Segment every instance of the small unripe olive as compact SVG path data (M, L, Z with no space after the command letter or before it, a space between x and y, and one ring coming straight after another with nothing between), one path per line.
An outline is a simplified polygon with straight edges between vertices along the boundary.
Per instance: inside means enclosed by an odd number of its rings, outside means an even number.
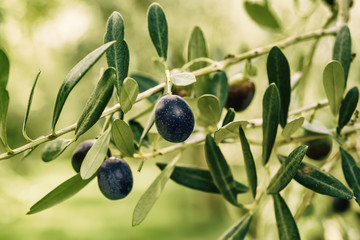
M99 188L103 195L109 199L114 200L121 199L127 196L130 192L132 188L133 184L133 178L131 170L128 164L122 159L114 157L110 157L105 160L100 167L97 174L98 178L98 184Z
M338 213L340 213L344 212L350 208L350 201L348 199L334 198L333 201L333 210Z
M172 94L175 95L177 95L181 97L186 97L190 96L190 91L187 87L175 86L172 90Z
M226 105L226 108L232 108L237 112L245 110L248 107L252 100L254 96L255 90L255 84L251 81L248 79L246 79L241 81L230 84L228 93L228 97Z
M304 144L307 145L308 145L308 149L306 153L306 156L314 160L322 160L328 157L332 149L332 141L331 137L324 137L324 138L308 141Z
M166 140L170 142L183 142L189 137L192 132L194 128L195 121L194 120L194 116L190 107L184 99L176 95L166 95L161 98L157 104L155 110L155 124L159 134Z

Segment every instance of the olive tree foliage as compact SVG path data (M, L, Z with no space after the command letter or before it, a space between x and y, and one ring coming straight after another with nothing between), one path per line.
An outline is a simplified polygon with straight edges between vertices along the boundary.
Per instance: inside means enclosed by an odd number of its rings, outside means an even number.
M7 90L10 62L4 50L0 50L0 140L6 152L0 154L0 160L10 159L19 154L28 157L36 147L42 147L42 158L46 163L55 160L72 144L76 144L79 138L96 124L101 125L101 130L84 158L78 173L58 186L32 206L27 214L33 214L54 206L73 196L99 175L97 175L110 148L111 155L129 162L135 159L145 160L174 152L178 153L175 158L171 158L165 163L156 163L161 172L139 199L134 210L132 222L133 226L141 224L170 180L190 189L219 195L234 208L240 208L242 213L238 220L219 238L224 239L243 239L246 235L255 236L251 229L262 216L264 202L272 201L279 239L301 239L301 228L296 223L311 203L315 193L353 201L360 206L360 169L354 153L354 147L348 141L359 129L357 105L359 100L358 86L349 86L348 78L353 55L351 48L351 32L347 24L352 3L346 0L320 2L328 5L331 15L323 28L289 37L277 42L242 53L229 55L219 61L209 58L206 37L199 26L194 27L187 46L188 61L180 68L170 69L168 65L168 26L164 9L157 3L150 4L147 14L148 31L165 79L154 79L147 75L129 74L129 50L124 32L125 22L121 14L115 11L109 17L105 30L104 44L92 51L75 65L66 76L58 91L54 107L50 134L32 139L26 133L28 117L31 111L32 100L40 73L36 76L29 98L22 128L27 144L13 149L8 145L7 116L10 97ZM292 100L304 91L296 91L305 82L317 44L320 38L329 38L333 40L332 57L322 69L322 83L326 99L296 108L291 107ZM107 63L77 122L62 129L55 128L69 95L86 74L102 57L106 57ZM244 8L251 19L262 27L276 31L281 31L281 24L268 2L262 3L244 0ZM297 74L291 74L288 60L282 50L287 47L307 40L313 40L313 44L309 44L310 53L306 58L309 64L303 66ZM172 103L162 112L175 114L186 106L193 114L195 122L184 119L182 115L166 119L154 110L163 97L173 94L180 95L181 104ZM311 142L321 142L324 138L333 140L336 150L329 158L328 152L318 155L325 159L321 164L314 166L303 160L310 150L317 153L325 148L312 150ZM196 145L204 152L206 168L178 164L183 150ZM252 60L262 56L266 58L266 73L269 80L260 84L267 85L264 92L255 91L256 84L251 82L250 77L256 75L256 64ZM307 189L305 197L294 210L290 210L286 190L294 180ZM243 119L241 114L252 101L254 94L261 95L262 100L257 119ZM243 62L241 82L234 85L229 84L227 68ZM241 146L237 159L227 160L220 147L227 144ZM126 116L133 106L142 101L150 101L153 110L144 109L130 119ZM230 162L236 161L244 165L242 174L247 175L247 182L241 183L235 179L235 169ZM315 112L320 109L326 110L332 122L329 127L316 120ZM157 141L163 141L164 132L171 135L168 139L176 139L165 148L157 148ZM149 134L156 121L161 121L162 127L160 134ZM340 179L331 174L335 167L341 167L344 177ZM186 133L186 140L179 144L176 135L190 130L190 135ZM142 125L137 118L147 115L147 122ZM73 139L66 139L62 136L74 131ZM238 199L240 194L252 200L244 202ZM112 98L117 103L109 107ZM287 146L288 150L284 151L282 146ZM260 140L254 140L260 135Z

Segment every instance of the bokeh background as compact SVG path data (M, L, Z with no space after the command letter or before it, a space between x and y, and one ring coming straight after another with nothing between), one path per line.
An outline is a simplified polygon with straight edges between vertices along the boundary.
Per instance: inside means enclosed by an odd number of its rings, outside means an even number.
M135 183L132 193L125 199L117 201L106 200L99 191L96 180L92 182L76 196L57 206L34 215L24 215L32 205L59 184L74 175L70 160L75 143L56 160L50 163L41 162L41 146L28 158L24 159L20 156L0 162L0 239L180 239L217 239L241 214L223 201L220 196L196 192L169 182L164 192L144 222L138 227L131 227L132 212L140 196L159 173L153 162L170 160L168 156L146 161L141 172L137 172L140 161L129 160L134 175ZM33 138L50 133L52 112L58 89L67 73L84 56L102 44L107 19L114 10L120 12L125 20L125 38L130 48L130 73L146 73L161 82L162 73L153 61L157 54L147 33L146 11L152 0L117 1L77 0L0 0L0 47L6 51L10 60L10 79L8 85L10 100L8 119L9 145L14 148L26 143L21 134L21 129L28 98L36 73L42 70L35 94L28 124L28 135ZM229 54L236 54L280 40L290 36L321 28L330 14L329 7L319 0L289 1L268 1L282 26L282 31L275 31L261 27L252 21L245 11L241 0L229 0L223 1L159 0L166 14L169 30L169 64L171 68L181 67L186 61L188 40L194 26L200 26L206 37L210 57L219 61ZM325 94L321 84L323 68L331 58L334 37L325 37L320 41L303 95L292 101L291 108L323 99ZM97 81L101 68L107 65L104 57L78 85L68 99L57 127L59 129L75 122L79 116L86 101ZM325 226L337 229L327 235L338 237L344 227L330 213L331 198L316 195L314 202L320 202L321 208L317 209L318 216L301 221L300 229L305 239L320 239ZM247 110L236 117L239 119L248 119L260 117L262 96L267 85L266 68L266 55L252 61L259 73L252 78L257 87L254 101ZM284 52L290 63L292 73L298 72L301 59L306 59L313 40L287 47ZM232 166L236 179L246 183L241 163L237 160L239 145L233 147L221 146ZM360 6L356 1L351 11L350 27L353 43L353 52L358 52L360 31L358 24L360 20ZM263 213L265 219L271 223L270 228L263 224L264 232L260 236L272 239L277 237L271 205ZM181 162L194 162L198 165L204 164L203 151L200 146L187 150ZM359 58L355 57L349 75L349 86L359 85ZM226 70L229 78L233 82L241 73L244 65L238 64ZM302 197L300 190L289 204L292 210ZM326 126L329 114L320 112L317 116ZM96 137L96 128L84 135L80 140ZM349 213L342 221L354 221L355 215ZM325 225L319 223L319 218L329 214ZM352 205L353 212L360 212L354 201ZM261 140L261 135L253 135L254 139ZM341 172L335 172L336 177L342 178ZM301 189L296 183L292 183L296 189ZM253 154L260 157L261 150Z

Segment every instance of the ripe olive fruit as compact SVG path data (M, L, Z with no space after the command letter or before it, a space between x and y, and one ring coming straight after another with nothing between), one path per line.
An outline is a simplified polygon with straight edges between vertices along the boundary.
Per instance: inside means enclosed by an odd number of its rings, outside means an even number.
M97 174L98 180L98 185L103 195L109 199L114 200L121 199L127 196L130 192L132 188L133 184L133 178L131 170L128 164L122 159L114 157L110 157L105 160L100 167Z
M237 112L245 110L248 107L252 100L254 96L255 90L255 84L251 81L248 79L246 79L241 81L230 84L228 93L228 97L226 105L226 108L232 108Z
M340 213L344 212L350 208L350 201L348 199L334 198L333 201L333 210L338 213Z
M331 137L327 137L329 136L320 139L308 141L304 144L309 146L306 154L306 156L314 160L322 160L326 158L330 153L332 149L332 141Z
M161 136L166 140L170 142L183 142L189 137L192 132L194 128L194 116L190 107L184 99L176 95L166 95L161 98L157 104L155 110L155 124L158 131Z
M93 140L88 140L83 142L77 147L73 153L72 160L72 164L73 168L76 172L80 172L80 169L83 161L87 153L96 141L95 139L91 139ZM110 150L108 150L107 154L110 158L111 155Z

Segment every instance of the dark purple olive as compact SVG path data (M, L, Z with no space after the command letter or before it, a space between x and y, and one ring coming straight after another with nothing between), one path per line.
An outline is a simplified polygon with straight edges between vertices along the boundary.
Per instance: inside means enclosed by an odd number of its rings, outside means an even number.
M104 161L100 167L97 175L98 177L98 185L103 195L109 199L114 200L121 199L127 196L130 192L132 188L133 184L133 178L131 170L129 166L123 159L111 157Z
M190 107L184 99L176 95L167 95L162 97L159 101L156 106L155 113L155 124L159 134L166 140L170 142L182 142L186 140L190 135L193 131L195 122L194 120L194 116Z
M87 153L96 141L95 139L91 139L93 140L88 140L83 142L77 147L73 153L72 160L72 164L73 168L76 172L80 172L80 169L83 161ZM107 154L110 158L111 154L110 151L109 149Z
M228 97L226 105L226 108L232 108L237 112L245 110L248 107L252 100L254 96L255 90L255 84L251 81L247 79L246 79L239 82L237 82L230 84L229 88Z
M324 138L308 141L304 144L309 146L306 154L306 156L314 160L323 160L328 157L332 149L332 141L331 137L324 137Z
M333 210L338 213L340 213L344 212L350 208L350 201L348 199L334 198L333 201Z

